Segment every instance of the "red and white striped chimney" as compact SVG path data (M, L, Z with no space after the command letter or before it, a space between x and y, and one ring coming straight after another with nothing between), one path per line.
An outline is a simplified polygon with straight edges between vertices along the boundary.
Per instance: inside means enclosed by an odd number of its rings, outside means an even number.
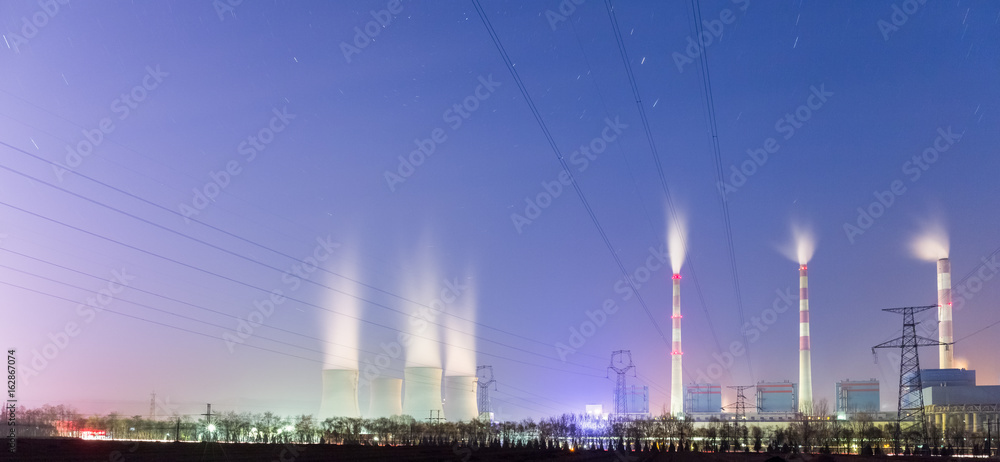
M938 305L938 319L939 341L945 345L939 345L939 368L946 369L954 368L953 333L952 310L951 275L950 260L947 258L940 258L937 263Z
M683 414L682 352L681 343L681 325L680 290L680 282L681 276L677 274L672 275L673 295L672 326L672 348L671 357L672 361L671 374L671 402L670 407L671 415L675 416L679 416Z
M799 343L800 353L799 390L799 412L808 415L812 413L812 403L811 358L809 307L807 266L803 264L799 267L800 277L800 322Z

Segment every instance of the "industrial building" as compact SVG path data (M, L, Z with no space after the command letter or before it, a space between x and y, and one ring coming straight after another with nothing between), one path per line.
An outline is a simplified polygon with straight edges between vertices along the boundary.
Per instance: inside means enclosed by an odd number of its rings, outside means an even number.
M720 413L722 406L722 393L720 384L706 383L698 383L694 384L690 384L686 387L684 413Z
M880 393L879 382L874 379L863 381L844 380L836 383L836 412L838 416L845 416L860 412L872 413L880 411Z
M920 371L922 388L935 387L976 386L976 372L973 370L959 369L923 369Z
M631 385L626 388L626 411L629 416L634 417L647 417L650 415L649 408L649 391L648 386Z
M944 433L950 429L962 429L969 432L984 432L986 421L996 422L1000 417L1000 386L976 386L975 370L957 369L923 369L921 373L922 389L924 408L928 421Z
M798 389L797 384L786 381L784 382L761 382L756 385L756 405L759 413L781 413L796 412L798 409Z

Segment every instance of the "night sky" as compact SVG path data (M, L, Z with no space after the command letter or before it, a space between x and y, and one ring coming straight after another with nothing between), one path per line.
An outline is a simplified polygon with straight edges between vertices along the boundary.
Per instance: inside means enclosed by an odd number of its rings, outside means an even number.
M444 366L447 374L475 374L475 365L493 365L497 418L513 419L583 412L585 403L612 405L613 380L606 378L612 350L631 350L638 374L629 383L648 385L654 414L669 404L670 271L665 247L672 220L661 174L678 217L684 217L687 252L681 269L685 383L707 379L727 385L798 379L798 262L787 257L795 226L812 231L816 251L809 262L814 396L833 402L835 380L876 378L881 382L883 410L895 410L898 363L884 351L874 363L870 347L898 335L902 318L879 309L936 303L935 263L915 253L912 242L929 233L950 246L955 292L955 358L984 384L1000 384L997 256L1000 222L1000 5L989 1L700 2L700 29L689 2L614 2L615 16L661 168L657 166L605 3L481 1L482 7L560 154L553 149L471 1L268 2L48 2L0 3L0 300L0 348L17 348L21 405L65 404L86 412L145 414L154 389L164 413L198 414L205 409L317 413L321 368L351 366L398 378L405 364ZM562 155L614 252L606 244L557 157ZM423 304L444 308L430 323L413 322ZM632 277L648 312L625 284L616 258ZM922 366L937 367L936 348L922 349ZM401 332L417 335L405 352L394 347ZM922 334L938 337L932 315ZM361 410L367 410L367 387L361 386Z

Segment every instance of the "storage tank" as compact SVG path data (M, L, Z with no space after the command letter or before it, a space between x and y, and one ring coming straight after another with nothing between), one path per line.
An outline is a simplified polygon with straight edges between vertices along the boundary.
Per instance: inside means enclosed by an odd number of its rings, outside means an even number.
M322 396L319 417L320 421L330 417L361 417L359 409L358 394L358 385L359 371L350 369L327 369L322 371Z
M441 368L429 367L409 367L404 369L404 388L403 413L419 420L430 418L444 418L443 414L441 389L443 372Z
M449 422L470 421L478 417L477 388L478 390L478 377L474 376L446 376L444 379L444 392L445 398L444 405L445 417Z
M370 397L369 418L374 418L389 417L397 415L402 415L402 387L403 383L402 379L394 378L379 377L372 380L370 388Z

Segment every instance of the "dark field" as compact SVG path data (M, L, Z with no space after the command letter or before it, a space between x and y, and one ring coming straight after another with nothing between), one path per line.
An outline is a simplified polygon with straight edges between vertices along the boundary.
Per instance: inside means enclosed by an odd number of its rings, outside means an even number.
M561 461L586 461L763 462L775 455L767 454L659 453L653 452L618 453L599 451L583 451L569 452L553 450L480 448L476 450L461 447L441 446L410 446L388 447L329 445L303 445L212 443L182 443L87 441L76 439L19 439L17 453L4 452L0 460L29 461L103 461L115 462L136 461L274 461L292 462L323 461L530 461L538 460ZM781 460L806 462L864 462L889 459L884 457L869 457L833 455L781 455ZM925 460L943 461L943 458L899 457L892 460L901 462Z

